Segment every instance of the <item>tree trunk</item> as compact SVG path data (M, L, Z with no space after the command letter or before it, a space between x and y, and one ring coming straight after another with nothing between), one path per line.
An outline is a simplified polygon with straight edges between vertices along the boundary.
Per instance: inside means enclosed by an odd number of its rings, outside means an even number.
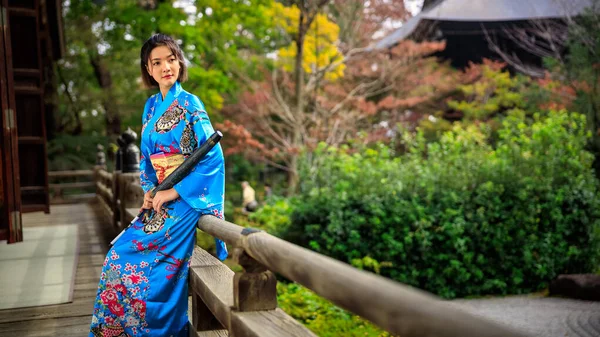
M304 75L303 64L304 43L306 31L309 27L305 27L305 16L303 11L301 9L298 28L298 35L296 41L297 52L295 60L295 92L297 101L296 112L297 117L295 127L294 125L292 143L295 151L291 155L288 180L288 194L292 196L295 192L299 181L298 170L298 157L299 155L297 151L301 146L301 132L304 110Z
M99 55L90 56L90 62L94 70L95 75L101 88L102 88L105 94L103 100L103 106L105 110L106 131L108 136L118 136L121 132L121 121L117 106L114 97L112 85L112 77Z

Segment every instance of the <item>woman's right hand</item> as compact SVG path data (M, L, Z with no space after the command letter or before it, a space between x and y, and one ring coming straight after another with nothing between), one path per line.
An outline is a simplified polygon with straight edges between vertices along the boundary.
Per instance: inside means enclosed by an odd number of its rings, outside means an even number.
M153 199L151 195L152 191L149 191L145 193L144 196L143 204L141 208L144 209L150 209L153 207L152 204Z

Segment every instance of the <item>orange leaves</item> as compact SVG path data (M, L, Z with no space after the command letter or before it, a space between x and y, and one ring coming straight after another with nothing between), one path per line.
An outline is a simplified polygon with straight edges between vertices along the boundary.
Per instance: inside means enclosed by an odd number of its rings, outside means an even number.
M445 49L446 45L445 41L439 42L424 42L418 43L411 40L404 40L390 50L392 58L415 58L421 57L428 56L436 52L441 51Z
M574 81L570 84L565 84L557 80L553 79L550 73L546 71L544 78L538 79L537 84L543 89L550 93L548 99L539 104L539 109L550 110L559 110L564 109L571 105L576 96L576 90L580 90L584 92L588 92L589 86L586 82L582 82Z
M388 96L378 103L377 106L380 109L387 109L389 110L402 108L404 109L413 107L418 104L423 103L431 98L427 96L417 97L410 97L403 99L397 99L392 96Z

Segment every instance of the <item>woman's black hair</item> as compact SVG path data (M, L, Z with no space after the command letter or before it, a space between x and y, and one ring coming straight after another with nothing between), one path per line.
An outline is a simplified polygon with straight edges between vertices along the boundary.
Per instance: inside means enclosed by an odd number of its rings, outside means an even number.
M142 79L145 86L149 88L158 87L158 83L154 79L149 73L147 67L151 52L155 48L159 46L165 46L169 48L178 61L180 66L178 77L178 81L185 82L188 77L185 61L182 50L172 37L162 34L155 34L145 41L141 49L140 58L140 63Z

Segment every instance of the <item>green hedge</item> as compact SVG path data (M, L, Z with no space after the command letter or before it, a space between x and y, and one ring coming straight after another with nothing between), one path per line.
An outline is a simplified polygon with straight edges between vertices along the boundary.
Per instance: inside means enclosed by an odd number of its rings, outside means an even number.
M339 336L350 337L391 337L392 335L387 332L380 329L371 323L332 304L328 301L320 297L311 291L295 283L284 284L278 282L277 289L279 307L295 319L299 321L316 334L321 337L335 337Z
M307 156L301 172L301 195L291 217L292 221L282 237L348 263L367 257L382 264L381 274L449 298L474 295L537 292L559 273L576 273L596 270L599 261L598 228L598 183L591 170L592 156L584 150L587 137L584 116L562 111L536 117L527 123L522 117L510 116L505 119L495 149L487 144L485 127L456 128L444 134L439 142L427 144L421 135L404 139L408 153L395 158L389 148L382 145L375 149L340 149L321 147Z

